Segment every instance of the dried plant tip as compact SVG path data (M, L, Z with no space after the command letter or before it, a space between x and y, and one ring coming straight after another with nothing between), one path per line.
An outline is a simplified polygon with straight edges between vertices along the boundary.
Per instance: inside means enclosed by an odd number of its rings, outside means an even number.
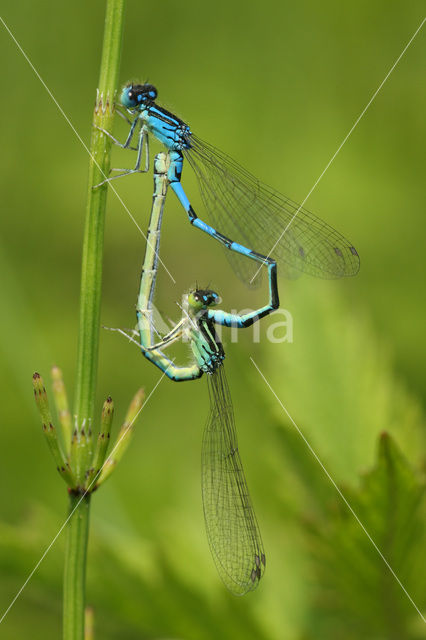
M102 412L100 429L90 469L87 474L85 487L90 490L95 483L105 460L109 443L113 417L114 411L114 405L111 397L108 397L103 406Z
M52 422L47 395L42 378L37 372L33 376L33 384L36 403L39 410L42 424L43 432L55 462L58 471L70 488L75 486L75 479L66 456L61 447L56 430Z
M66 390L61 369L56 366L52 366L51 373L55 403L64 441L66 453L69 455L71 443L72 423Z
M84 640L94 640L94 612L93 607L87 606L85 610L85 623L84 636Z
M140 388L136 393L132 400L130 404L126 415L125 422L133 424L137 418L142 408L143 404L145 400L145 392L143 388Z
M98 479L97 480L94 489L96 489L111 475L115 468L117 464L117 459L108 458L104 464Z
M145 393L143 389L139 389L133 398L130 404L123 424L120 430L115 444L109 456L103 466L96 484L96 488L107 479L120 461L129 445L133 432L133 428L136 420L142 408L145 397Z
M34 373L33 378L33 385L36 403L40 414L43 426L51 424L51 415L46 391L44 385L43 379L38 373Z

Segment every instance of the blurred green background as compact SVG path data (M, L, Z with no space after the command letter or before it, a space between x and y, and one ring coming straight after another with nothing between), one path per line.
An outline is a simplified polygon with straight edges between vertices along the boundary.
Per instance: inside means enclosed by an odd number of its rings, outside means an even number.
M424 158L426 87L424 80L425 33L423 28L305 205L350 238L362 256L359 276L345 281L280 280L281 303L294 318L294 343L269 344L266 334L275 317L262 321L259 344L253 344L250 330L233 345L224 333L228 377L234 401L240 447L267 553L268 569L258 591L238 600L226 592L215 571L204 532L199 477L201 434L209 405L204 380L181 386L164 380L146 404L130 451L110 482L93 498L88 577L88 600L95 608L96 638L257 639L412 639L424 637L424 623L251 362L251 355L420 609L426 612L426 588L424 571L425 509L423 500L425 379ZM159 88L159 102L186 120L197 134L231 154L256 175L295 200L302 201L423 18L424 4L381 1L356 3L266 0L262 3L128 2L121 81L148 79ZM6 608L64 521L67 498L42 436L32 394L31 374L38 370L47 380L52 363L62 367L71 397L75 375L81 250L88 166L87 153L5 30L1 29L2 115L0 271L2 275L1 349L0 546L0 610ZM4 19L85 142L89 142L105 12L103 3L24 2L5 7ZM176 299L197 280L220 291L227 309L260 305L266 293L246 291L234 277L219 247L190 228L173 195L167 201L162 257L178 282L175 286L163 271L158 282L157 307L177 319ZM105 244L102 324L131 328L145 241L113 194L109 197ZM63 539L61 535L1 625L0 637L44 639L60 637ZM102 332L97 408L109 393L116 403L116 430L134 391L141 385L150 393L160 374L116 334ZM147 226L152 178L137 176L115 183L120 195L143 229ZM196 206L200 201L188 166L183 181ZM112 165L131 164L131 156L116 154Z

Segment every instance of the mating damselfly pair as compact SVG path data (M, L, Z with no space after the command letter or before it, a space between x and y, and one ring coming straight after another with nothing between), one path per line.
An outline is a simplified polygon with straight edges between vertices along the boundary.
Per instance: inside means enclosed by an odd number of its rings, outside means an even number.
M141 349L144 355L174 381L194 380L207 373L210 402L210 412L204 432L202 451L202 486L204 514L210 548L221 578L233 593L240 595L256 587L263 573L266 561L259 529L250 498L239 454L232 405L223 365L225 354L214 325L245 328L278 308L277 261L284 275L292 277L298 271L328 278L355 275L359 268L359 258L356 250L344 237L320 219L259 181L229 157L195 136L184 122L156 103L157 91L152 84L126 85L121 94L121 104L132 117L129 134L124 144L105 131L119 147L130 148L133 138L137 137L135 166L106 181L134 173L146 173L149 169L149 134L165 145L167 153L161 153L155 158L154 195L137 306L138 342L129 336ZM193 225L222 244L237 275L249 285L258 285L262 265L268 269L269 304L242 316L215 309L220 297L214 291L196 289L185 296L182 320L155 344L152 310L158 264L161 229L165 196L169 185L175 193ZM191 165L197 177L204 206L218 230L202 221L196 214L181 184L182 169L185 160ZM191 343L193 362L179 367L163 351L181 338ZM144 150L146 162L141 170Z

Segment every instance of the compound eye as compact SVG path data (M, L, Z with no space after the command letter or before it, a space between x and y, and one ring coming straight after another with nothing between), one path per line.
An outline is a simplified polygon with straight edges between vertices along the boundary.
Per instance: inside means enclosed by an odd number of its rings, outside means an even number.
M130 109L134 107L135 105L136 100L134 88L131 84L123 89L121 96L121 104L125 107Z

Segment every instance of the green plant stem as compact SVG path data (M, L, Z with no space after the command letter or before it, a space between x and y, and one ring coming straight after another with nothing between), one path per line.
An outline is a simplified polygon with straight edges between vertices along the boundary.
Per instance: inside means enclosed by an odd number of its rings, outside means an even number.
M84 634L85 588L87 546L89 526L90 500L90 494L82 495L70 493L69 514L70 518L67 526L66 549L64 576L64 605L63 638L69 640L83 640Z
M83 246L80 303L79 339L77 369L75 408L76 421L79 438L83 429L85 437L90 439L94 412L97 379L104 231L107 186L92 189L108 176L110 141L95 126L111 131L114 109L114 96L118 82L125 0L108 0L107 5L99 84L94 113L89 170L88 198ZM70 493L70 517L67 527L67 538L65 555L63 630L63 640L84 640L85 580L90 498L87 494L82 500L77 493ZM81 474L86 472L86 459L89 446L82 448L76 446L74 454L79 460L71 460L72 467L81 470ZM77 480L81 486L85 479L80 476Z
M124 0L108 0L107 7L103 48L98 93L94 112L89 171L88 198L83 248L80 306L80 319L75 411L79 428L86 425L90 428L93 418L97 375L102 273L102 264L107 184L94 190L93 187L103 181L109 174L109 160L110 140L95 127L111 130L114 110L114 97L118 79L124 8Z

